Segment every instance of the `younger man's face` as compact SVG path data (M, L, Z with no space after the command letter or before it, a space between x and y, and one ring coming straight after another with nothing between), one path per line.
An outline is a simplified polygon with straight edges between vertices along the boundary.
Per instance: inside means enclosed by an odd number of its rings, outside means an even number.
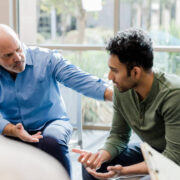
M127 68L125 64L121 63L117 55L110 55L108 63L108 65L110 69L108 77L110 81L111 80L112 80L114 84L118 89L120 92L124 92L132 88L136 87L136 83L131 76L132 75L128 76L127 72Z

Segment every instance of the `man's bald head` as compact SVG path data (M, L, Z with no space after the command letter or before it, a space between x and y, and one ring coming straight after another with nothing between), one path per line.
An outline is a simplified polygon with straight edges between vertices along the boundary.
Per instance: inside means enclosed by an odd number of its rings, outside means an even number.
M4 24L0 24L0 44L3 40L4 42L4 39L8 39L7 38L9 39L12 38L18 40L19 41L18 35L16 33L12 28Z
M8 46L10 46L10 42L11 43L17 42L20 43L20 41L17 34L16 33L12 28L4 24L0 24L0 54L2 50Z

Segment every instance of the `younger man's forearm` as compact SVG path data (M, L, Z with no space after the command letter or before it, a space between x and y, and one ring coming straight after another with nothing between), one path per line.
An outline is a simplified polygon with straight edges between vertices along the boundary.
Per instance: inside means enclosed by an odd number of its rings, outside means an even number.
M148 174L148 169L146 164L144 160L143 162L136 164L128 166L123 167L122 174L126 175L131 174Z

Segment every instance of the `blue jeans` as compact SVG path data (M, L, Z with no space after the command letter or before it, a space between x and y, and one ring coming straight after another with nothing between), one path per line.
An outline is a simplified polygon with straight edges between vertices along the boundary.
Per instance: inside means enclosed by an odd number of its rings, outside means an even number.
M123 166L128 166L134 164L139 163L143 161L144 161L144 159L142 155L141 150L139 146L139 144L130 144L132 145L128 145L128 147L118 156L112 160L108 162L103 163L100 169L97 170L97 172L107 172L107 167L119 164ZM84 167L82 168L83 180L98 180L92 176L88 173Z
M45 142L41 144L44 144L44 148L41 146L40 148L53 156L63 165L70 177L71 177L71 165L69 153L68 144L72 134L72 129L73 129L69 121L68 121L57 120L50 123L44 128L43 129L42 133L43 137L42 141L44 141L48 138L51 138L51 143L50 141L49 147L45 147L48 144ZM52 141L54 147L51 148L50 149ZM39 143L40 145L41 143L41 139Z
M63 166L71 178L71 166L69 152L68 147L68 143L70 139L72 132L72 127L68 120L67 121L57 120L52 122L47 125L41 130L43 137L38 143L31 143L25 142L23 143L29 144L46 152L51 155L59 161ZM20 141L22 140L13 137L8 137L10 138ZM38 131L31 131L30 134L34 134Z

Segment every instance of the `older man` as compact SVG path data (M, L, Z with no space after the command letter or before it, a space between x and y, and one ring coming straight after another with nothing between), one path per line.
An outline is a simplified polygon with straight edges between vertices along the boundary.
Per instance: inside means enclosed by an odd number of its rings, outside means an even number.
M112 91L108 89L106 83L100 79L92 76L89 74L81 71L81 70L64 59L59 52L46 49L42 49L37 47L27 47L21 43L17 35L10 27L1 24L0 27L0 112L2 116L0 120L0 133L13 138L14 139L23 141L41 149L52 155L61 162L70 175L71 174L68 148L67 145L71 135L72 128L69 122L61 95L61 90L59 89L58 82L59 82L87 96L102 100L112 100Z

